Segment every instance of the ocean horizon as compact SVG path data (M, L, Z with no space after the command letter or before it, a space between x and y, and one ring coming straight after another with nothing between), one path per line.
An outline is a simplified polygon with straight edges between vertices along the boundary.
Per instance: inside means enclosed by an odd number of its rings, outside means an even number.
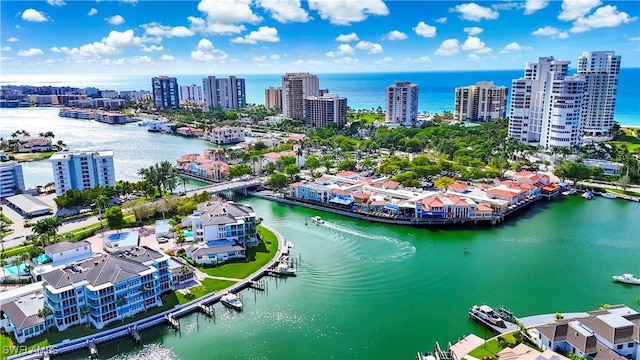
M354 109L368 109L385 108L385 88L397 81L409 81L420 86L419 101L419 112L440 113L447 111L453 111L454 91L456 87L471 85L479 81L492 81L499 86L505 86L510 90L512 79L520 77L525 73L521 68L512 70L411 72L342 73L319 73L320 87L347 98L348 106ZM42 78L38 81L7 77L0 81L3 85L28 85L90 87L120 91L127 90L151 90L151 77L161 75L174 76L170 74L159 74L157 75L83 76L67 76ZM615 114L615 120L623 125L640 126L640 86L640 68L622 68L620 72ZM271 86L280 87L282 74L233 74L245 79L247 103L265 104L264 90ZM179 85L202 84L203 73L191 75L176 75ZM214 74L220 77L229 76Z

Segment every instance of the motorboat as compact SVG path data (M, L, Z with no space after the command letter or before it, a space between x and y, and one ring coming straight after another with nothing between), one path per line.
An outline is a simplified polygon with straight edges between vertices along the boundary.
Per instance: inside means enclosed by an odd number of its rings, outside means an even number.
M613 280L624 283L629 284L636 285L640 285L640 279L636 278L631 274L621 274L623 275L612 276Z
M326 221L322 220L320 216L316 216L312 218L312 221L317 225L324 224L325 222Z
M497 327L506 328L506 325L500 315L493 310L492 308L487 305L481 305L479 306L475 305L469 310L469 315L474 317L486 323Z
M220 298L220 302L226 307L240 311L242 310L243 305L238 295L229 292Z
M591 200L593 197L593 192L591 190L587 190L586 192L582 194L582 197L588 200Z
M618 197L614 194L609 192L605 192L601 194L602 197L610 199L615 199Z
M562 195L566 196L573 195L577 193L577 190L575 189L572 189L562 192Z
M296 245L292 242L288 241L286 243L286 247L290 249L294 247Z
M273 271L277 273L277 274L291 276L295 276L297 272L297 269L291 266L290 265L290 264L285 261L286 262L280 262Z

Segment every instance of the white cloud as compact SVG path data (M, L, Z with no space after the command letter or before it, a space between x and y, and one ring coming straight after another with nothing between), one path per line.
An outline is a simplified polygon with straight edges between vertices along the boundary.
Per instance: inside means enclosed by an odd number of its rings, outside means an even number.
M389 14L389 10L382 0L333 0L329 1L323 0L309 0L308 4L309 9L317 11L322 19L327 20L331 23L337 25L349 25L354 22L360 22L364 20L370 15L385 16Z
M146 52L162 51L165 48L162 46L155 45L152 45L148 46L142 46L144 47L140 50Z
M367 41L359 41L355 46L356 49L368 51L368 54L378 54L383 52L383 49L381 45L376 43L372 43Z
M153 22L153 23L144 24L140 26L145 30L145 35L152 37L159 38L160 42L162 37L187 37L195 35L195 32L188 28L184 26L178 26L174 27L168 26Z
M280 57L280 55L274 54L272 55L270 55L269 58L275 60L279 59Z
M137 46L141 45L141 38L135 36L133 30L130 29L123 32L113 31L110 32L109 35L101 40L105 45L115 47L128 47Z
M480 40L480 38L473 36L469 36L462 45L461 48L466 51L477 53L488 53L492 51L492 49L486 46L486 44Z
M207 39L201 39L199 42L196 50L191 52L191 58L197 61L205 62L209 62L217 60L223 60L228 57L227 53L221 50L214 47L211 41Z
M483 28L477 27L466 27L462 30L469 35L474 36L479 34L483 32L484 30Z
M416 34L420 36L429 38L437 36L436 35L436 28L435 26L431 26L427 24L422 21L420 21L413 29Z
M259 62L263 61L267 58L266 57L265 55L260 55L262 56L257 56L253 58L254 61Z
M441 24L445 24L447 21L447 17L440 17L440 18L433 20L436 22Z
M241 44L256 44L259 42L279 42L278 30L276 28L265 26L261 26L263 27L259 27L257 31L252 31L248 34L243 37L238 37L231 40L231 42Z
M473 53L472 53L467 56L467 60L474 61L478 61L482 59L477 55L478 54Z
M11 47L9 46L5 46L1 48L1 51L11 51Z
M481 21L482 19L493 20L497 19L499 16L498 12L488 7L484 7L479 5L475 3L469 3L457 5L449 11L459 13L461 18L465 20L474 21Z
M305 65L318 66L326 64L324 61L318 60L298 60L296 61L291 64L298 65Z
M458 53L460 49L459 43L457 39L448 39L443 41L439 47L435 52L436 55L447 56L454 55Z
M524 13L525 15L529 15L534 13L539 10L543 9L548 6L549 2L549 0L526 0L524 7L525 9Z
M120 15L116 15L106 18L105 19L106 22L113 25L119 25L124 23L125 21L125 19Z
M408 38L408 36L404 33L397 30L393 30L383 36L383 39L391 41L395 41L404 40Z
M66 5L65 1L63 0L46 0L47 4L54 6L62 6Z
M356 33L354 32L347 34L341 34L337 37L336 37L335 41L340 42L349 42L358 41L359 39Z
M87 15L90 16L92 16L98 13L98 10L95 8L91 8L88 13Z
M254 14L250 6L253 0L201 0L198 4L197 8L205 15L205 20L193 17L188 18L192 26L192 30L210 34L236 34L245 30L245 26L241 23L245 23L258 24L263 18Z
M306 10L302 9L300 0L257 0L255 4L269 11L274 19L282 23L293 22L306 22L312 19L311 18Z
M562 10L558 16L558 19L566 21L570 21L575 20L591 12L592 9L602 4L601 0L563 0L561 6Z
M348 57L342 57L344 58L335 59L333 62L337 64L355 64L359 62L359 60L354 58Z
M617 6L607 5L597 9L594 13L586 17L581 17L575 20L571 29L570 32L575 33L585 32L593 29L609 27L617 27L617 26L635 21L638 17L630 17L627 13L618 11Z
M421 56L423 57L413 58L407 58L403 59L402 63L423 63L430 62L431 60L429 56Z
M502 1L498 3L490 5L495 10L508 10L521 8L525 5L519 2L513 2L508 0L506 1Z
M44 54L42 50L38 48L31 48L27 50L22 50L17 53L17 55L25 57L35 56Z
M29 8L22 12L21 18L26 21L35 22L44 22L48 21L47 17L41 12L34 9L33 8Z
M376 60L375 63L378 64L382 64L389 63L393 62L393 58L387 56L382 59Z
M538 29L533 32L532 31L532 35L537 36L548 36L552 38L563 39L567 39L565 38L569 37L568 33L557 28L549 26L544 26L546 27L540 28Z
M135 4L133 5L137 4L138 0L118 0L121 2L131 4Z
M352 47L348 44L343 43L343 44L338 45L338 49L334 51L327 52L325 55L329 57L342 56L353 54L355 51L353 47Z
M93 57L103 55L110 55L117 54L121 52L121 50L113 46L109 46L101 42L92 42L94 43L82 45L80 48L57 47L53 47L49 50L55 53L61 53L72 56L77 57Z
M640 41L640 37L632 37L628 39L631 41Z
M507 53L513 51L528 51L533 50L533 48L529 46L525 45L521 45L516 42L512 42L508 44L499 52L502 53Z
M7 39L7 42L18 42L19 40L19 39L15 37L11 37Z
M175 57L171 55L164 54L161 56L161 60L166 61L171 61L175 60Z

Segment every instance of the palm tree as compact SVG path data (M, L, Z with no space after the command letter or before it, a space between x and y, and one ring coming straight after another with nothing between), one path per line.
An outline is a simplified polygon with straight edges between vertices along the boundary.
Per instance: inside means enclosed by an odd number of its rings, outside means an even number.
M30 258L28 253L24 253L20 255L20 260L21 258L23 265L24 263L24 269L27 274L27 276L29 276L30 266L28 266L27 262Z
M100 194L96 199L95 201L99 211L99 219L102 219L102 210L107 204L109 200L109 198L103 194Z
M88 305L84 305L80 307L80 311L81 317L85 317L86 319L86 325L88 328L89 324L89 316L88 316L91 312L91 307L88 306Z
M127 300L123 295L119 295L118 297L117 295L115 302L116 306L122 310L122 307L127 304ZM122 321L124 321L124 316L121 315Z
M140 291L143 299L143 304L145 312L147 312L146 301L145 297L150 293L151 293L151 290L145 285L146 286L142 286Z
M43 308L38 311L37 316L45 319L45 328L48 334L49 330L49 326L47 324L47 317L51 316L53 313L52 309L45 305Z
M62 224L60 218L54 216L54 217L45 218L38 221L34 224L32 228L32 232L40 237L41 236L45 236L48 244L48 241L51 236L56 237L58 229Z
M6 278L6 271L5 266L9 265L8 264L8 262L3 258L1 259L0 260L0 267L2 267L3 274L3 278Z

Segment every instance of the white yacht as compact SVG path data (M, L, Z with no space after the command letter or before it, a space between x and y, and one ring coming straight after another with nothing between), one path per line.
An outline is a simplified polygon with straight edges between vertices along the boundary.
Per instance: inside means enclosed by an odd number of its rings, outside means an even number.
M602 197L610 199L616 199L617 197L614 193L606 192L605 192L601 194Z
M640 285L640 279L634 277L633 274L621 274L623 275L613 276L611 277L616 281L628 284L636 285Z
M274 270L274 272L275 272L281 275L294 276L296 275L297 271L297 269L291 266L290 265L290 264L285 261L283 261L278 264Z
M229 292L220 298L220 302L225 306L229 308L234 309L239 311L242 310L243 305L238 295Z
M566 196L573 195L577 193L576 189L572 189L562 192L562 195Z
M325 222L326 221L322 220L320 216L316 216L312 218L312 221L317 225L324 224Z
M481 305L479 306L475 305L469 310L469 315L474 317L486 323L497 327L506 328L504 321L492 308L487 305Z

